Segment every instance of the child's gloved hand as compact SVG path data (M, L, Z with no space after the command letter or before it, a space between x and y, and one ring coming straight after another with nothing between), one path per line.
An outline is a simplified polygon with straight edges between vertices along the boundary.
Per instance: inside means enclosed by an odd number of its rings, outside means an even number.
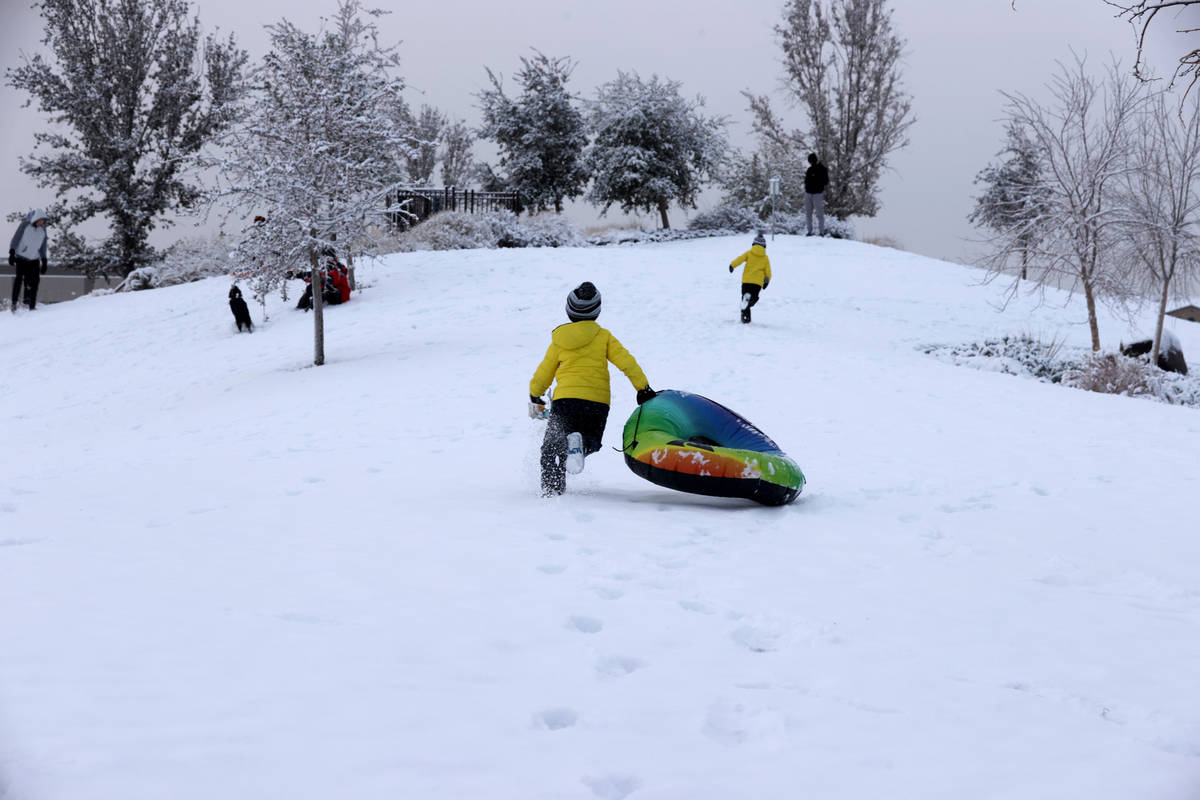
M528 411L530 418L535 419L541 418L544 414L545 410L545 399L531 395L528 407Z
M729 271L730 273L734 272L735 267L732 265L729 266Z
M638 391L636 397L637 404L640 405L647 401L656 397L657 392L648 386L647 387Z
M766 290L769 284L770 280L769 278L765 278L762 287L763 290Z

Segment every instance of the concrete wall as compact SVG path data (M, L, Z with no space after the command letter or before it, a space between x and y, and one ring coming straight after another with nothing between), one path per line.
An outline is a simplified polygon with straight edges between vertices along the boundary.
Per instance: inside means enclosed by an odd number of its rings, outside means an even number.
M38 291L38 303L51 303L69 300L88 293L98 288L114 288L121 280L115 276L107 280L101 277L91 280L77 273L65 273L51 268L46 274L41 276ZM0 301L5 305L11 300L12 292L13 269L5 264L0 270Z

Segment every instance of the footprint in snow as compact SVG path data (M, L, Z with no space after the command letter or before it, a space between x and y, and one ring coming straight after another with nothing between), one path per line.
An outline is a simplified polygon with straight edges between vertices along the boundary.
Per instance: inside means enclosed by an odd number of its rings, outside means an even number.
M622 800L638 789L641 785L641 781L636 776L611 774L598 777L586 777L582 779L584 784L590 788L594 796L603 800Z
M704 735L715 742L730 747L736 747L751 741L768 744L786 741L788 725L786 718L779 710L770 707L721 700L710 706L702 730Z
M577 615L573 615L568 619L566 627L577 632L590 634L599 632L603 629L603 624L601 620L592 617Z
M622 590L605 586L599 586L594 589L595 593L600 597L607 600L617 600L624 596L625 592Z
M752 626L744 626L736 629L730 634L734 642L753 652L761 653L771 652L777 649L779 637L777 633Z
M545 564L537 567L538 570L543 573L549 575L555 575L563 573L566 569L566 565L554 564Z
M538 727L550 730L560 730L574 726L578 720L578 713L568 708L554 708L541 711L534 715L534 723Z
M705 615L710 615L716 612L711 607L704 603L692 600L682 600L678 603L683 609Z
M621 677L629 674L645 666L644 662L632 657L620 656L607 656L599 659L595 665L596 672L603 677Z

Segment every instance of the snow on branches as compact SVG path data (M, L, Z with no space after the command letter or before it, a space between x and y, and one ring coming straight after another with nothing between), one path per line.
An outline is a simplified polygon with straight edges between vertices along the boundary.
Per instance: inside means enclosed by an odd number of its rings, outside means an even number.
M56 207L56 220L68 230L93 217L106 217L112 234L96 249L74 236L71 265L86 272L125 275L157 258L147 239L152 228L170 223L167 212L191 208L202 196L188 172L188 159L230 123L243 89L242 72L247 56L230 39L201 38L199 20L189 18L187 0L142 0L138 2L107 2L103 0L42 0L34 5L40 10L51 58L38 54L6 74L9 85L28 92L56 127L35 133L36 152L21 164L24 171L65 199Z
M259 293L277 285L291 269L319 270L319 255L334 250L344 257L376 252L374 232L383 220L386 197L408 181L407 162L418 157L411 140L396 124L404 83L395 73L398 64L394 49L378 46L376 26L361 19L358 0L341 0L336 17L313 35L284 20L267 27L272 48L253 75L254 93L243 120L220 141L222 151L209 162L220 172L220 197L231 201L234 209L262 218L248 228L237 250ZM322 332L317 314L317 363L323 362ZM314 310L319 310L319 292L314 292Z
M644 82L636 73L619 72L616 79L600 86L589 116L594 138L587 160L594 182L588 198L606 209L617 203L623 211L660 212L662 228L669 228L668 207L672 201L692 208L705 180L712 177L728 146L724 131L726 120L702 115L703 99L687 100L680 95L678 81L660 81L656 75Z

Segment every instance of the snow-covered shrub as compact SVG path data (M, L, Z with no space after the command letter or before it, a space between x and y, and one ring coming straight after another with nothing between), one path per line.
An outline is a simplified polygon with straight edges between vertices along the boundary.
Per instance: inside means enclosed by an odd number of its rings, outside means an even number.
M211 237L196 237L181 240L171 245L165 252L162 259L155 267L158 274L158 286L167 286L197 281L209 277L228 274L237 271L237 264L231 260L231 253L236 246L227 236L220 235Z
M1062 384L1094 392L1135 397L1146 396L1165 399L1159 371L1142 360L1113 353L1101 353L1088 357L1079 368L1066 371L1062 377Z
M764 224L755 212L747 208L729 204L724 204L708 211L702 212L693 217L689 222L688 229L694 231L714 231L747 232L762 228Z
M560 214L541 214L534 216L528 217L520 227L525 232L526 240L523 246L528 247L544 247L583 246L587 244L585 238Z
M1200 408L1200 377L1160 371L1139 357L1129 357L1118 354L1093 354L1078 348L1065 348L1060 340L1043 341L1026 333L977 343L922 346L920 350L939 359L956 365L1033 378L1042 381L1099 392L1147 398L1178 405Z
M958 345L934 345L920 348L926 353L953 364L1006 374L1025 376L1052 383L1060 382L1065 371L1079 367L1081 362L1065 360L1061 357L1062 343L1056 340L1045 342L1027 334L1023 334Z
M588 243L563 216L556 214L543 214L522 219L510 210L499 210L475 215L464 212L443 212L432 216L395 237L400 250L441 250L507 247L543 247L582 246Z
M435 214L413 227L401 237L406 250L445 250L487 248L499 247L499 238L496 228L485 215L474 215L464 212L448 211Z
M121 283L112 290L116 292L129 291L138 291L156 288L161 285L158 270L154 267L141 267L130 272Z
M794 213L780 212L762 223L762 229L782 234L803 235L807 234L807 225L805 216L803 212ZM832 238L852 240L856 238L854 228L849 222L837 219L826 215L824 223L825 235ZM814 231L817 223L814 214Z
M378 254L385 255L404 251L412 248L406 248L405 237L405 232L391 226L381 226L368 229L368 235L375 244L375 248Z

